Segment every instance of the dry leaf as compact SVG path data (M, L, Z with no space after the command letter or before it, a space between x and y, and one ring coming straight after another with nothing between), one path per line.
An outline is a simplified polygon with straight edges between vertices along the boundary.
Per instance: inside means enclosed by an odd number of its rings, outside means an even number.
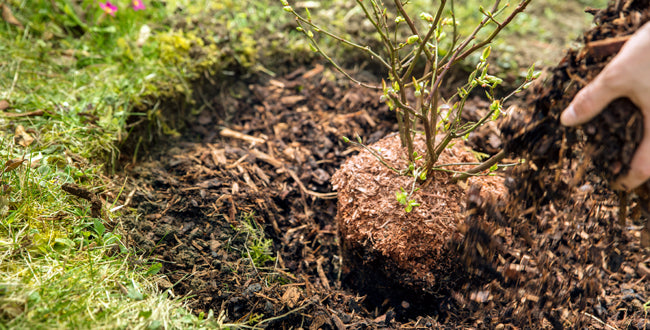
M17 158L15 159L11 159L6 161L3 171L4 172L9 172L14 170L20 166L24 161L24 158Z
M28 147L34 140L34 139L31 135L26 132L24 127L22 125L18 125L15 130L14 142L24 147Z
M8 101L4 99L0 100L0 111L2 111L7 109L11 106L10 105L9 101Z
M6 4L0 4L1 7L2 5L2 17L7 23L23 28L23 25L16 19L11 10Z
M282 303L286 305L290 308L293 308L298 302L300 298L300 291L295 287L289 287L284 293L282 297L281 298Z

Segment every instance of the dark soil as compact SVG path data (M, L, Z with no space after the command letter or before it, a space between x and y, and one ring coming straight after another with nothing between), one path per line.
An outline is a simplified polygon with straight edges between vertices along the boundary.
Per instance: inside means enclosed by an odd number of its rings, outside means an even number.
M526 154L527 164L518 168L508 177L511 199L498 201L484 199L475 187L469 194L462 238L454 241L465 278L434 299L424 300L405 290L377 292L369 299L366 292L346 285L335 225L336 199L332 200L330 178L345 158L358 151L343 143L339 137L361 135L369 144L397 130L391 113L379 101L379 94L356 86L320 66L298 70L274 79L264 77L249 81L246 87L208 99L204 111L188 119L183 138L161 142L135 167L127 171L131 203L138 215L124 221L128 241L148 258L162 262L164 278L159 281L160 287L186 297L193 311L225 311L229 321L271 328L350 329L369 328L646 328L643 304L650 299L650 253L641 247L645 205L633 195L628 198L630 218L619 217L619 197L607 187L607 180L624 172L639 137L638 115L620 114L614 111L634 111L634 107L614 107L579 131L559 126L558 115L579 88L599 71L608 58L596 59L578 52L569 52L536 100L534 112L519 115L502 129L511 142L508 149L517 156ZM586 34L587 42L631 33L648 18L648 2L639 1L595 14L600 26ZM367 281L382 280L370 265L364 276ZM618 118L627 118L633 126L620 126ZM599 141L609 141L604 149Z
M159 147L149 157L150 161L140 162L130 173L135 191L133 202L142 216L126 222L131 242L146 254L162 261L168 280L162 286L174 284L175 294L192 296L190 306L196 311L225 310L231 321L249 321L252 325L272 317L285 316L262 324L273 328L301 325L349 325L356 327L385 325L394 322L395 312L389 312L389 306L371 308L363 304L364 298L356 292L341 289L341 263L334 221L336 214L336 199L318 193L332 193L330 178L342 161L355 151L341 141L340 137L358 134L372 142L396 130L391 112L380 103L376 93L353 85L319 66L311 70L299 69L281 78L261 80L249 85L246 94L215 102L214 111L207 110L197 116L182 139ZM251 214L250 223L273 241L268 260L255 265L251 262L253 233L242 227L243 216ZM228 104L233 118L228 125L229 130L218 132L225 111L218 104Z

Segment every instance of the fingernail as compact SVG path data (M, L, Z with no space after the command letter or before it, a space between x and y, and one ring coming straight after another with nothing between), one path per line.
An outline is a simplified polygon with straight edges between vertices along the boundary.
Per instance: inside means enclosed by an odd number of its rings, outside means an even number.
M573 105L569 105L562 113L560 118L560 122L565 126L571 126L575 124L576 120L576 114Z

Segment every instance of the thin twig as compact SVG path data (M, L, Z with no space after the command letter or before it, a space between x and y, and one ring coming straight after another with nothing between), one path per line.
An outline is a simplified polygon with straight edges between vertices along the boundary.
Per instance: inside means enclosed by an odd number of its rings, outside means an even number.
M610 329L613 329L618 330L619 328L612 326L606 323L600 319L593 315L587 312L584 312L583 314L591 318L601 324Z
M366 46L362 46L348 40L335 35L332 33L327 31L316 25L307 19L298 14L295 10L292 9L291 13L300 21L308 25L319 33L323 33L329 37L349 46L359 49L370 54L374 58L378 60L383 65L387 68L392 67L386 62L385 62L381 56L373 51L370 47Z
M486 161L480 165L475 167L456 177L452 178L452 182L456 182L467 179L471 175L479 173L485 170L489 169L503 159L506 155L505 149L500 151L500 152L496 154Z
M306 308L313 304L313 301L309 301L308 303L304 305L294 309L284 314L278 316L263 320L256 324L255 327L259 327L263 324L279 320L297 312Z
M460 61L471 54L478 49L492 42L492 41L500 32L500 31L512 21L512 19L525 9L531 0L525 0L519 4L511 14L501 23L497 23L497 28L493 31L491 35L484 40L476 44L459 56L456 61ZM490 20L494 20L491 17Z
M378 160L380 161L380 163L389 169L400 175L404 172L397 169L393 166L389 164L387 160L376 151L373 149L361 143L355 141L349 140L349 142L362 148L369 152L372 155Z
M435 17L427 34L420 42L420 46L417 51L414 57L414 60L409 67L401 79L407 81L413 70L417 61L417 59L424 50L426 56L431 60L433 56L427 48L427 42L432 36L437 27L447 0L442 0L439 6ZM413 33L419 36L419 34L406 12L402 6L400 0L395 0L396 5L411 28Z

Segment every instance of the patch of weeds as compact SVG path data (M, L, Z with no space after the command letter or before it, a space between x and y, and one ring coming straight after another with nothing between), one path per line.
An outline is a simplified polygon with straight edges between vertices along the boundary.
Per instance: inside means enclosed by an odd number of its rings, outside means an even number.
M235 228L239 233L245 234L245 248L242 252L242 257L251 261L255 268L264 267L268 261L275 261L273 250L273 243L272 239L266 237L264 230L257 222L255 219L255 215L253 212L242 214L242 218L239 223L239 227Z

